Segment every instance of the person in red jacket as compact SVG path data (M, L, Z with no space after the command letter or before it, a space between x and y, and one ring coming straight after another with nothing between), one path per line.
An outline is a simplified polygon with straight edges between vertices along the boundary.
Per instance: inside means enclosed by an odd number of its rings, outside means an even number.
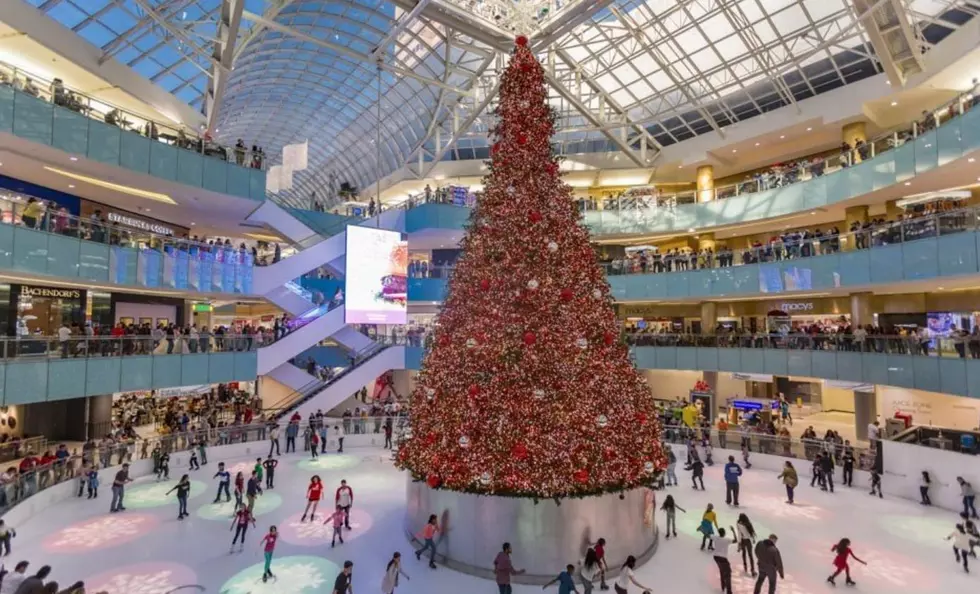
M353 504L354 498L352 488L348 486L346 480L341 480L341 486L336 490L335 497L335 504L341 507L345 515L345 527L349 530L351 529L350 522L350 510Z
M307 504L300 522L306 521L307 513L312 509L311 522L315 519L315 515L318 503L322 497L323 487L320 477L318 475L314 475L311 480L307 493Z

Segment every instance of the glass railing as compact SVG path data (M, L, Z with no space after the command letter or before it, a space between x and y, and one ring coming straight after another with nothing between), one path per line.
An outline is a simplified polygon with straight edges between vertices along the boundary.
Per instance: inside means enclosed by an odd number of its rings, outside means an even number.
M980 359L980 334L955 333L950 335L935 335L931 333L887 334L877 332L853 334L838 333L822 334L807 334L800 332L780 333L736 332L712 334L672 334L652 332L624 332L623 339L627 345L637 347L699 347L827 351L927 356L941 356Z
M0 358L5 361L57 358L119 357L143 355L161 356L175 354L191 354L217 352L239 352L252 351L264 344L261 335L210 334L193 334L165 335L142 334L123 336L70 336L63 340L57 336L46 336L32 335L0 338Z
M910 218L837 234L832 233L822 234L811 232L774 232L774 238L766 245L738 250L727 249L715 250L672 250L665 252L639 252L633 257L602 264L607 275L642 274L686 271L795 260L809 257L881 247L980 229L980 208L966 208L927 215L914 215Z
M714 448L738 450L745 444L751 462L751 453L759 453L809 461L813 460L817 454L825 455L830 454L835 458L835 466L841 466L844 453L849 449L855 458L855 470L871 470L875 463L875 450L865 447L852 444L847 446L842 443L816 438L794 438L787 432L781 432L774 427L771 434L764 425L732 427L724 431L714 428L686 427L672 417L662 422L664 441L671 443L687 443L689 450L694 447L701 461L706 462L705 443L710 444ZM801 480L808 468L797 468ZM725 460L716 458L713 463L723 465ZM679 456L678 465L684 466L685 460Z
M215 446L266 440L269 424L264 420L248 424L221 425L209 430L178 432L146 439L110 438L95 448L72 452L60 459L50 450L41 449L46 443L36 449L28 448L21 451L27 461L22 470L17 466L11 466L0 474L0 511L5 512L19 503L41 491L81 476L85 472L108 468L114 465L151 458L155 449L170 454L201 447L202 443ZM45 458L54 460L42 464Z
M698 191L693 189L670 193L654 188L636 188L616 197L578 200L579 208L584 212L598 211L593 215L586 215L586 222L596 234L621 232L616 229L603 229L602 211L616 213L616 223L621 213L636 211L652 216L661 214L671 217L676 206L708 202L757 193L811 180L852 167L898 148L931 132L971 110L977 103L978 87L970 90L928 112L921 120L912 122L853 147L843 147L838 154L812 156L789 163L774 164L740 182L719 186L713 189ZM458 199L450 192L439 189L411 196L397 208L409 209L426 204L460 205Z
M223 146L206 137L200 136L187 127L154 120L96 98L66 86L58 79L51 81L6 63L0 61L0 86L9 86L28 95L93 119L175 147L232 162L242 167L265 169L267 156L259 149L252 150L245 145Z

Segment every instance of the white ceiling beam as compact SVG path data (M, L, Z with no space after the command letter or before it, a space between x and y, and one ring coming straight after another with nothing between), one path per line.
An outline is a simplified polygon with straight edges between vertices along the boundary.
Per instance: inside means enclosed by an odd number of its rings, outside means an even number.
M376 59L382 57L386 47L400 35L402 31L412 23L413 23L422 11L428 4L431 0L418 0L415 6L408 13L404 15L378 44L371 53L371 56Z
M182 30L173 24L163 15L157 12L154 7L149 4L147 0L132 0L134 4L141 8L147 17L148 16L161 27L193 51L204 58L214 67L220 68L224 70L231 70L222 67L220 63L212 57L212 55L196 43Z
M217 27L217 38L215 42L212 57L217 61L212 63L205 99L205 113L207 120L207 129L208 133L214 134L222 98L232 69L235 46L239 31L245 0L222 0Z

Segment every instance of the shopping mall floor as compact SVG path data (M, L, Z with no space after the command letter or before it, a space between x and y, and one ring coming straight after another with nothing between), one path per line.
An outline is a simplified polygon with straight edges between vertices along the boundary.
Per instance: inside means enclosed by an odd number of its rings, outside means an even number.
M250 529L244 551L230 553L231 504L212 504L217 459L193 474L188 519L177 521L175 496L165 494L174 483L140 479L127 489L124 513L109 514L110 489L103 485L97 500L74 499L50 508L19 527L7 567L24 558L35 569L45 563L53 567L52 577L64 586L83 578L87 591L114 594L165 594L183 586L201 585L206 591L227 594L308 594L328 592L345 559L354 561L354 591L377 592L390 554L401 550L409 580L402 580L397 594L497 592L492 583L441 567L433 571L415 560L401 527L405 502L404 475L394 469L383 450L359 447L346 454L329 454L312 463L301 453L282 457L274 489L260 496L256 504L257 528ZM693 491L688 485L686 473L681 473L681 486L668 490L687 512L679 514L678 539L662 540L654 558L636 571L636 579L656 592L717 592L717 569L709 553L698 551L700 536L695 530L707 502L718 506L720 524L727 527L736 521L736 511L747 513L760 534L777 533L787 575L777 591L783 594L804 594L827 591L832 558L830 547L844 536L852 539L854 552L869 565L851 563L857 591L869 594L908 592L965 592L974 582L954 561L950 544L945 540L957 518L952 512L922 507L911 501L869 496L867 486L840 487L834 495L803 485L798 490L796 506L785 505L783 487L772 472L751 469L743 477L741 509L725 507L720 464L706 469L707 492ZM314 473L323 477L327 501L343 477L356 493L352 524L344 545L330 549L331 530L321 522L300 523L308 480ZM281 535L272 566L276 579L263 584L260 539L271 523L278 525ZM735 593L751 593L752 581L733 556ZM228 460L231 472L250 468L250 460ZM516 585L515 594L539 593L542 587ZM517 568L521 566L521 550L512 555ZM172 468L172 478L185 470Z

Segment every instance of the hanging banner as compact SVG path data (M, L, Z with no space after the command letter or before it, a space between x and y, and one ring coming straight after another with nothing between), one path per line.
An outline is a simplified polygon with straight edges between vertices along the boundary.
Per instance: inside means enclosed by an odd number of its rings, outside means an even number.
M184 250L177 250L174 255L175 263L175 270L174 287L180 289L187 289L189 285L189 268L190 256L188 252Z

